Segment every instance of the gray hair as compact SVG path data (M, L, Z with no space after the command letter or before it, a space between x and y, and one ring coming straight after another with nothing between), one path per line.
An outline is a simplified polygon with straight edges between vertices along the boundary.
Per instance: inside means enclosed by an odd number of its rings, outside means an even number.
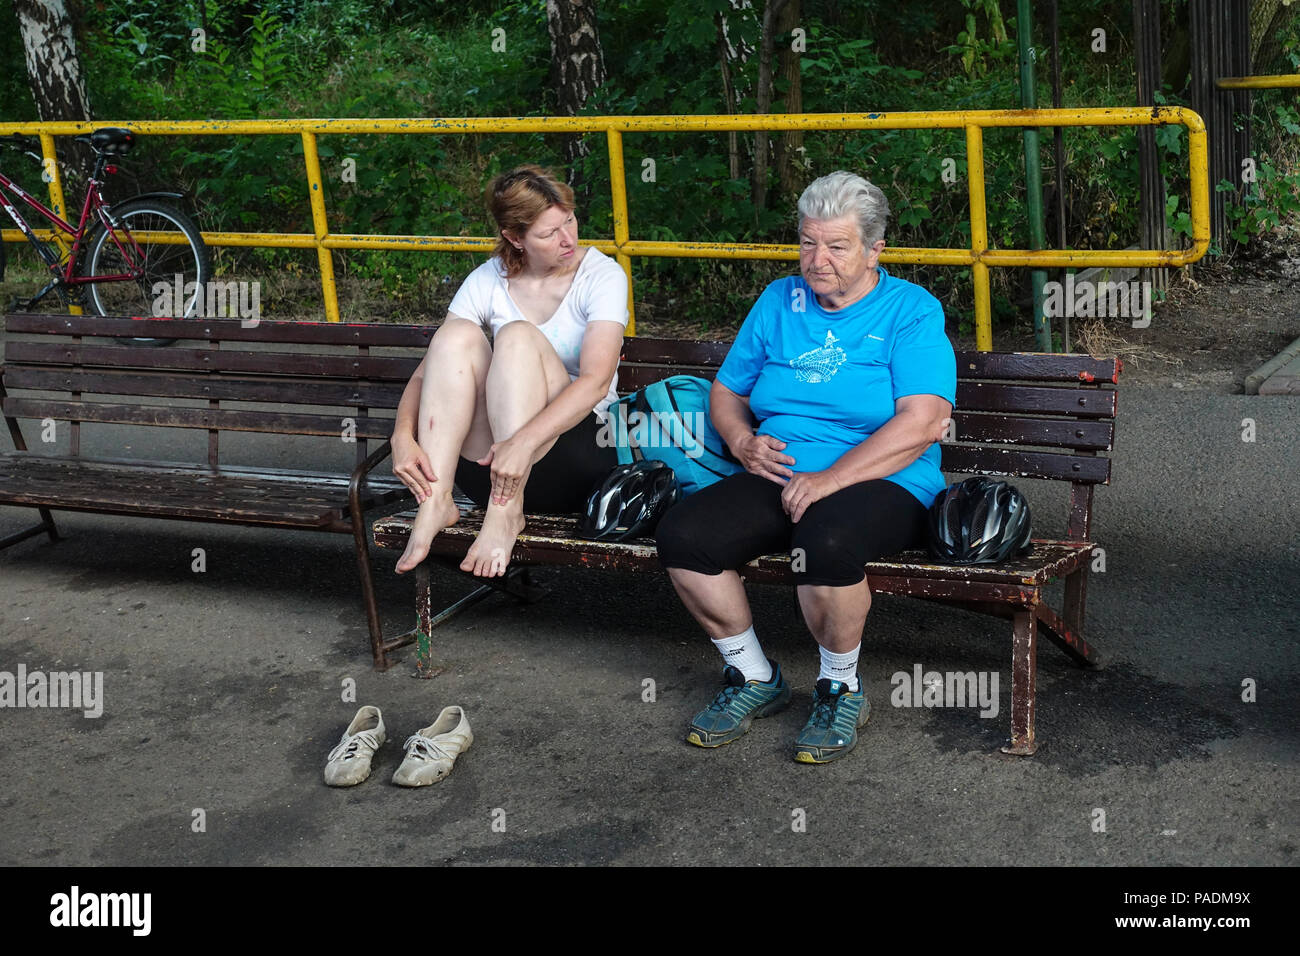
M804 190L798 202L799 226L801 231L805 219L828 220L851 215L857 218L863 243L868 247L884 237L889 208L885 195L879 188L860 176L843 170L839 170L815 180Z

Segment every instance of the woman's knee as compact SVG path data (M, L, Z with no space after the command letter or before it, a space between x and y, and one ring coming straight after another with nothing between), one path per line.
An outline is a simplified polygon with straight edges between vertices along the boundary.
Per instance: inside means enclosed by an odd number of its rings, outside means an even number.
M544 347L553 353L554 349L550 342L538 327L529 321L515 320L500 327L494 335L493 352L499 354L506 350L531 349L540 351Z
M470 354L474 351L479 351L485 356L490 355L491 349L486 334L478 323L463 318L449 318L436 330L430 341L428 348L429 355L437 355L452 352L459 354Z
M516 375L528 368L539 368L545 378L548 394L551 399L570 382L568 372L550 340L531 322L516 320L501 327L495 334L492 349L492 367L502 369L509 380L514 381Z
M827 521L809 521L807 515L796 525L792 540L791 567L797 583L845 586L856 584L863 579L867 548L860 530L839 522Z
M661 565L665 567L682 567L692 570L708 570L715 573L713 566L717 563L707 555L703 546L708 540L707 523L682 503L670 508L659 521L655 531L656 546Z

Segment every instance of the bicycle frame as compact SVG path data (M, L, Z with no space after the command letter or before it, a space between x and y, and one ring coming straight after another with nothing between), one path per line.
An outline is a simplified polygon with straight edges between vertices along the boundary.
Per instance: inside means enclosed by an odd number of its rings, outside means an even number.
M142 260L142 249L125 227L115 227L106 211L109 207L99 192L106 162L100 157L89 182L78 225L75 229L61 217L49 209L0 172L0 204L38 253L60 284L72 286L96 282L132 280L143 274L143 269L135 265ZM126 262L132 264L133 272L87 277L73 275L92 216L107 230ZM64 257L55 257L49 245L40 239L18 210L4 195L7 189L43 216L60 232L70 238L72 245ZM121 235L129 242L134 254L129 254L122 241Z

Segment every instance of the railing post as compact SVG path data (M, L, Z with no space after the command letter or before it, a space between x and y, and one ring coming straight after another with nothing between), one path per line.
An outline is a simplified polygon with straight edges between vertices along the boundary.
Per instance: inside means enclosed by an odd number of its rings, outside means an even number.
M301 131L302 138L318 260L321 276L324 304L327 321L337 323L340 319L331 251L322 243L328 237L328 223L324 204L322 180L315 134L307 131Z
M623 150L621 132L609 126L606 130L609 156L614 233L614 241L619 250L616 254L616 260L626 273L628 280L628 299L629 321L627 328L627 335L635 335L635 319L630 256L622 251L630 236Z
M1207 251L1211 237L1211 215L1209 179L1208 133L1203 121L1198 116L1195 123L1183 112L1180 118L1188 131L1189 203L1194 247L1191 261L1194 261Z
M66 221L70 218L66 210L60 170L58 164L54 138L52 134L42 131L38 134L41 145L44 161L43 166L48 169L51 177L48 188L52 211ZM63 255L67 255L71 250L71 245L64 233L57 229L51 229L53 239ZM83 314L83 308L74 302L68 305L69 313L75 315Z
M966 126L966 136L970 217L972 262L975 308L976 348L980 351L992 351L992 346L989 268L982 258L988 247L983 144L981 127L972 123Z

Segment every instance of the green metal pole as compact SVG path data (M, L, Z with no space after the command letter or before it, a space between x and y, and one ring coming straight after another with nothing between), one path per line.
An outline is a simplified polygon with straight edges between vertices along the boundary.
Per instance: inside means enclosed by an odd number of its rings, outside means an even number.
M1044 216L1039 148L1039 136L1037 128L1026 128L1023 132L1026 174L1027 201L1030 231L1030 249L1043 250L1045 241ZM1030 0L1017 0L1017 36L1019 55L1021 103L1023 109L1036 109L1036 95L1034 73L1034 53L1032 43L1032 17ZM1041 352L1052 352L1052 344L1050 322L1045 313L1044 287L1048 278L1045 270L1036 269L1031 272L1033 294L1034 324L1038 347Z

